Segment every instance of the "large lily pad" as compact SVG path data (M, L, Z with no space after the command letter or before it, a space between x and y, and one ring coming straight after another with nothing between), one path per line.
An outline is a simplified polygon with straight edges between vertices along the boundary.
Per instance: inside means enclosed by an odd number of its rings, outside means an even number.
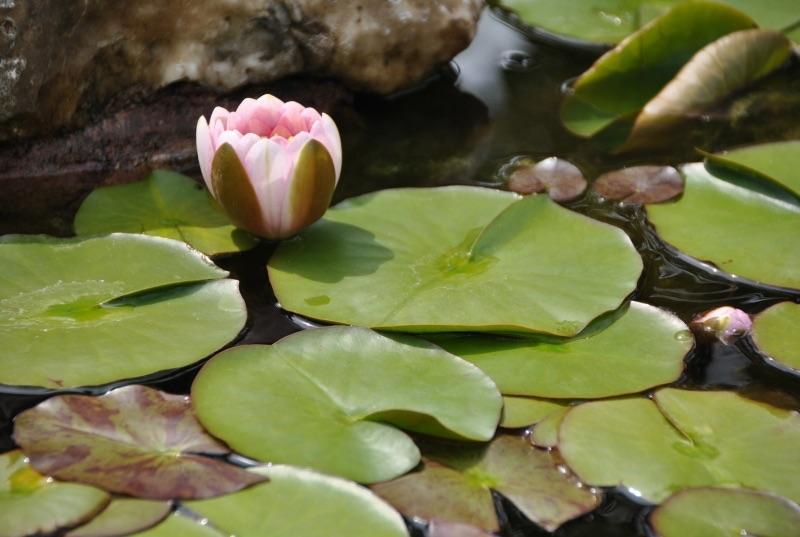
M759 349L781 364L794 370L800 372L800 305L789 302L784 302L771 307L755 317L752 334L753 339Z
M726 97L748 86L778 69L792 56L792 43L787 37L776 31L760 29L750 29L731 33L702 48L655 97L646 104L636 119L626 147L646 146L664 130L679 123L688 117L698 117L702 112Z
M156 171L143 181L129 184L97 188L85 199L75 216L74 227L77 235L105 234L115 232L143 233L183 241L209 255L235 252L253 248L257 243L256 239L245 232L234 227L202 186L188 177L173 172Z
M735 485L769 491L797 501L800 497L800 482L795 477L800 464L800 414L746 399L732 392L690 391L667 388L657 392L652 400L642 398L592 402L577 406L568 412L559 429L559 449L568 465L584 482L598 486L623 486L647 501L660 502L676 491L691 487Z
M588 328L585 333L570 339L541 338L517 339L479 336L443 337L436 340L443 348L475 364L493 379L503 394L562 399L579 399L598 398L642 391L655 386L676 381L683 369L683 359L692 346L693 340L687 326L680 319L661 309L643 303L633 302L625 310L610 318L602 318Z
M272 346L240 346L217 355L203 367L192 385L192 400L199 419L207 429L237 451L260 460L306 466L362 482L375 482L393 478L413 468L419 461L420 453L411 438L391 425L417 432L486 441L492 437L501 413L502 399L493 382L474 366L430 344L407 336L388 337L365 328L330 327L308 330L287 337Z
M672 496L651 514L650 522L654 529L656 537L720 537L745 536L796 537L800 528L800 506L784 498L750 490L730 488L699 488L685 490Z
M201 455L224 455L230 450L206 433L194 417L187 397L167 394L144 386L130 386L115 390L101 397L67 395L50 398L32 409L23 412L15 418L14 440L24 451L38 470L62 479L92 484L114 492L145 498L161 499L178 498L204 498L234 491L262 480L258 476L222 461Z
M495 490L504 495L529 518L549 531L553 531L565 522L594 509L599 504L600 496L590 490L579 486L576 480L560 471L552 454L535 448L523 437L499 436L487 446L447 445L435 448L426 454L442 464L426 463L422 470L389 482L372 486L374 490L407 516L464 524L495 532L499 527L490 491Z
M186 366L200 360L235 338L246 322L246 309L235 281L223 278L228 274L186 244L161 238L124 234L113 234L106 237L83 239L58 239L42 236L5 236L0 239L0 350L0 384L60 388L99 385Z
M114 537L128 535L153 527L167 517L171 509L171 501L158 501L127 498L118 498L113 500L101 513L87 524L67 533L65 537Z
M708 160L712 163L746 173L755 174L772 181L800 196L800 140L792 140L744 147L707 156Z
M570 336L578 332L595 317L618 306L635 287L643 263L623 231L562 208L545 196L519 197L510 193L471 187L446 187L442 188L388 190L352 199L329 211L324 219L300 234L297 240L284 243L269 262L269 275L280 304L288 310L324 321L417 332L446 331L542 332Z
M551 32L594 43L607 44L615 44L644 25L684 0L503 0L503 4L516 11L527 24L541 27ZM720 0L750 15L761 26L777 30L786 29L788 34L796 40L800 38L796 25L800 18L795 0Z
M380 537L407 537L408 533L400 515L368 490L345 480L320 474L304 469L277 465L251 470L269 478L270 482L252 487L243 491L213 499L188 502L187 506L210 521L213 526L238 537L350 537L359 536Z
M30 535L51 533L59 529L77 525L90 519L106 507L110 499L107 493L94 487L78 484L53 482L30 467L27 460L21 451L12 451L0 455L0 537L25 537Z
M654 224L659 235L666 241L687 254L700 260L714 264L723 271L770 285L800 289L800 206L724 179L721 174L711 174L701 163L683 166L682 172L685 179L684 195L676 202L647 206L648 219Z
M505 396L503 398L504 404L503 415L501 426L507 428L519 428L529 426L538 423L554 412L566 407L568 403L551 400L525 397Z
M716 2L694 1L680 4L632 35L602 57L576 81L572 92L563 101L561 116L566 127L577 135L592 136L621 119L633 117L673 79L684 65L703 47L732 32L754 28L755 24L749 17L730 7Z
M225 534L209 524L196 520L189 516L180 512L176 512L157 525L147 530L132 535L131 537L232 537L228 534Z

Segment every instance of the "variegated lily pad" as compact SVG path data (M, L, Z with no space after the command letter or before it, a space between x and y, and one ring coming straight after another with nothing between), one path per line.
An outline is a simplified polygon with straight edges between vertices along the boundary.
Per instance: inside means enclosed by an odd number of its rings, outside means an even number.
M67 480L92 484L114 492L151 499L201 498L228 493L261 481L261 477L219 460L201 455L222 455L229 452L228 448L208 435L194 417L187 397L172 395L141 386L132 386L118 389L100 397L69 395L54 397L18 415L15 420L14 439L31 459L33 465L42 472Z

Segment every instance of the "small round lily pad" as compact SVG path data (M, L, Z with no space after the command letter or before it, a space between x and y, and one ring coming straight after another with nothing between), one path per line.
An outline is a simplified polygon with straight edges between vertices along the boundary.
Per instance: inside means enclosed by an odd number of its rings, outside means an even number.
M769 308L755 317L752 334L753 340L759 349L777 362L795 371L800 372L800 304L789 302L783 302Z
M207 255L230 253L251 249L257 244L257 240L247 233L234 227L222 212L207 191L197 182L183 175L166 171L155 171L145 179L135 183L97 188L85 199L77 212L74 223L75 233L80 236L104 234L116 232L139 233L183 241Z
M187 366L202 359L234 339L245 325L246 308L238 289L238 282L225 278L229 273L218 268L206 257L184 243L163 238L128 234L112 234L102 237L79 239L59 239L43 236L8 235L0 238L0 262L3 272L0 291L0 384L53 389L103 385Z
M605 198L632 204L653 203L659 203L673 198L681 194L683 190L683 180L678 170L670 166L635 166L606 173L602 175L592 184L592 188Z
M508 396L503 396L504 405L503 414L501 426L505 428L519 428L529 426L538 423L543 420L549 415L563 408L567 407L568 403L561 401L543 399L526 397Z
M0 536L5 537L25 537L37 534L48 534L60 529L78 525L91 519L106 507L111 498L105 491L86 485L55 482L40 474L29 465L27 459L21 451L17 450L0 455Z
M366 483L392 479L417 465L420 455L415 443L397 427L420 433L482 441L492 438L500 417L502 399L493 382L475 366L424 341L406 336L386 336L362 327L327 327L307 330L284 338L272 346L239 346L217 355L203 367L192 385L192 402L201 424L237 451L259 460L305 466Z
M586 189L587 183L580 169L568 161L555 157L551 157L535 163L529 160L520 161L515 164L507 180L508 187L511 191L521 194L532 194L546 192L549 197L557 202L566 202L578 198Z
M650 522L656 537L721 537L744 536L796 537L800 528L800 506L784 498L753 490L733 488L697 488L682 491L670 497L650 515Z

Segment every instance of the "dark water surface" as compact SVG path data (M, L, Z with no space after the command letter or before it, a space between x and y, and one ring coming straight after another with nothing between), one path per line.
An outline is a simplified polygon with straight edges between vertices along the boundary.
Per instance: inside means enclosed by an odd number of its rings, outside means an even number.
M351 117L338 119L345 145L345 168L337 195L338 200L383 188L464 184L502 187L498 171L516 156L567 158L579 167L590 181L603 172L629 164L652 163L676 164L700 159L695 149L716 150L735 145L800 137L800 67L795 65L763 82L751 92L691 121L655 151L631 155L611 155L600 143L576 138L559 125L558 108L565 84L585 70L596 58L595 53L534 41L487 10L474 44L443 74L416 91L386 99L357 97ZM665 246L650 227L641 208L620 205L588 193L568 207L627 230L645 260L645 269L634 298L672 311L688 322L696 314L721 305L734 305L752 314L786 299L800 301L800 292L763 287L724 275ZM800 409L800 377L771 366L747 340L731 347L701 341L687 359L686 372L676 385L697 389L729 388L783 407ZM266 244L253 251L219 260L238 279L249 310L249 325L238 343L271 343L309 324L282 311L272 295L264 267L275 245ZM610 491L605 502L597 511L566 524L554 534L560 537L622 537L648 535L645 523L649 509L618 491ZM0 394L0 450L11 449L11 420L16 413L41 401L46 395ZM551 535L525 519L506 499L495 497L505 537L529 537ZM150 385L176 393L187 393L199 365ZM424 525L411 522L416 535L424 536Z

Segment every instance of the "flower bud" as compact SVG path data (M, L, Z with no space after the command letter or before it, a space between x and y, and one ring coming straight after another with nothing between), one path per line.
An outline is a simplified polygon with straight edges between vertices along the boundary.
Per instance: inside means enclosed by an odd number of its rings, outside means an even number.
M731 343L735 340L749 333L752 326L752 322L748 314L741 310L728 306L724 306L712 310L697 317L692 321L691 326L698 336L704 335L714 337L726 345Z
M256 99L246 98L234 113L217 106L208 122L203 116L198 120L196 132L197 153L202 174L208 189L234 224L256 235L270 239L288 238L321 218L329 206L341 172L342 152L340 137L336 125L330 117L294 102L284 102L270 94Z

